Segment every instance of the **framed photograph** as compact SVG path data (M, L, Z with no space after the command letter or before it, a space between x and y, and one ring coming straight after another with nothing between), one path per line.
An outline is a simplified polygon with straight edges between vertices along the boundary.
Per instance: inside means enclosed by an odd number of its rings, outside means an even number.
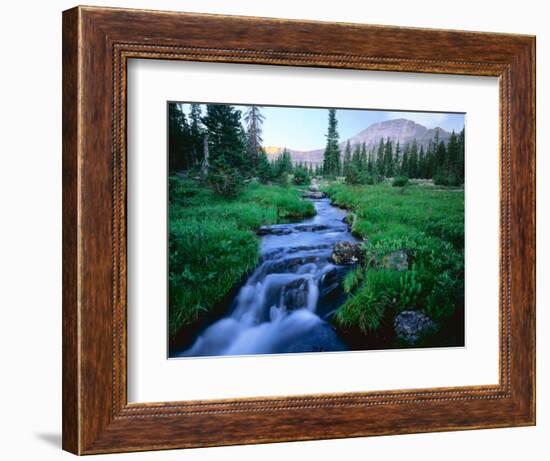
M88 7L77 7L63 13L63 449L76 454L85 454L535 425L535 38L531 36Z

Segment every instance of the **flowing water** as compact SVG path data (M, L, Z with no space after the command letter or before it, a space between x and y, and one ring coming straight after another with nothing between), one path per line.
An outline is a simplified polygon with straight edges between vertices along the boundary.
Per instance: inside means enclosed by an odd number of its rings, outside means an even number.
M317 214L312 218L298 223L274 225L261 229L261 261L231 302L225 315L200 332L191 347L174 355L179 356L208 356L333 351L348 350L327 321L346 298L341 287L341 281L351 266L337 266L329 261L333 246L340 241L356 242L343 220L347 212L331 205L329 198L313 200Z

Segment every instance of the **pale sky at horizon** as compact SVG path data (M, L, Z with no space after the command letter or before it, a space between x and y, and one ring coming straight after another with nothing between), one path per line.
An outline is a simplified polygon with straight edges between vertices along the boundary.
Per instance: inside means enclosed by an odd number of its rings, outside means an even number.
M264 146L286 147L297 150L310 150L324 148L326 140L325 136L328 124L328 108L312 108L273 106L261 106L261 111L265 118L263 126L263 141ZM404 118L414 121L428 128L440 127L448 131L460 131L464 126L465 114L447 113L358 109L336 109L336 115L338 122L338 128L341 142L355 135L372 124L391 119ZM234 105L235 108L244 112L247 106ZM183 103L185 114L189 113L189 104Z

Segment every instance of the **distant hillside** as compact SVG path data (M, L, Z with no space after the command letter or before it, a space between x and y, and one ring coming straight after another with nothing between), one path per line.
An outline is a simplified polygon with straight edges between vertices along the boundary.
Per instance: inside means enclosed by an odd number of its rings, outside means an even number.
M311 151L301 151L288 148L286 149L290 154L293 163L310 163L314 165L318 163L322 163L323 159L324 149L319 149ZM268 157L268 159L273 160L277 158L283 152L284 148L276 146L265 146L264 149Z
M402 147L416 139L418 145L427 148L430 140L434 140L437 130L439 133L439 139L447 143L451 133L440 128L429 129L422 125L407 119L401 118L381 122L373 124L350 138L349 139L351 146L365 142L367 149L376 148L382 137L385 141L389 137L394 145L399 142ZM287 148L294 163L305 162L315 165L323 162L324 147L318 149L307 151L299 151ZM268 158L273 159L277 158L283 150L283 147L273 146L265 147ZM348 140L345 140L339 144L343 151Z

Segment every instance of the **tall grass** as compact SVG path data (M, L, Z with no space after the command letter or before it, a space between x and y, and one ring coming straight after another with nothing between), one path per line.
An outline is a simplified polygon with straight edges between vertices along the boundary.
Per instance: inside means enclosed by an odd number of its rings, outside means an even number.
M170 221L169 264L169 284L170 310L169 323L171 335L175 335L181 326L198 320L201 314L205 313L239 280L243 273L253 268L257 262L258 254L257 244L253 231L240 229L235 221L229 220L197 219L191 218L186 220L178 219Z
M254 269L259 257L258 239L254 231L260 226L271 224L290 218L313 215L315 211L311 202L301 200L298 189L249 183L235 199L223 198L193 181L171 177L169 184L169 335L173 338L181 328L199 320L227 295L246 273Z
M398 294L399 282L401 275L398 271L394 271L376 270L372 269L366 271L361 277L363 283L359 284L354 284L354 295L348 298L343 305L339 307L334 316L334 321L338 324L344 327L358 327L363 333L367 333L380 327L380 323L388 306L395 305ZM357 273L362 273L363 269L358 269L350 279L357 280ZM349 278L344 281L349 283Z
M389 187L386 183L370 186L351 186L339 183L333 183L325 189L335 204L342 207L352 209L356 212L358 219L353 231L357 234L372 241L392 237L405 237L415 232L423 231L432 236L439 237L451 243L457 248L464 247L464 195L463 191L437 189L429 186L412 186L402 192L398 189Z
M281 220L311 216L315 215L315 209L313 205L310 201L302 200L299 195L299 190L294 187L287 187L275 185L263 185L253 182L245 189L239 198L242 202L249 203L253 203L265 207L275 209L277 218Z

